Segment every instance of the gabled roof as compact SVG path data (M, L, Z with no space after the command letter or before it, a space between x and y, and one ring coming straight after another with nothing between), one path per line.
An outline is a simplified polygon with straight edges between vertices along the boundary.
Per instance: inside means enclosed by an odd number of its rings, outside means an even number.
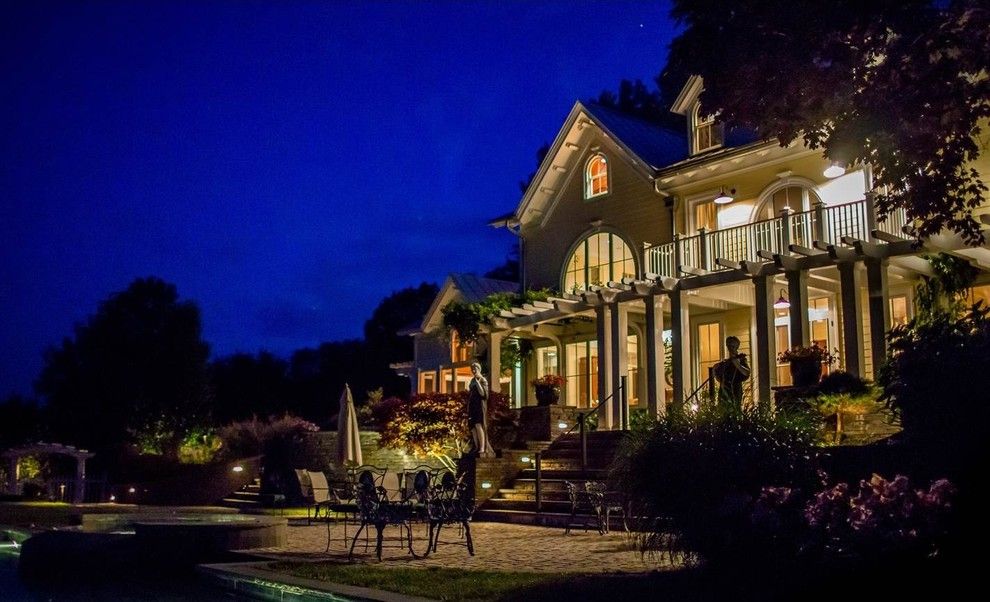
M450 273L424 317L418 332L431 332L439 323L441 309L455 299L471 303L482 301L490 295L494 293L519 291L519 283L482 277L472 273Z
M654 170L659 169L686 157L686 147L685 136L649 122L626 115L614 109L594 103L588 103L582 105L593 119L616 140Z
M556 187L565 176L565 172L580 168L572 164L567 169L563 166L574 161L581 146L577 144L581 139L583 129L588 125L596 126L623 151L627 154L631 163L647 177L652 177L656 170L686 157L687 147L684 133L678 133L592 102L584 103L577 101L574 105L532 180L526 190L511 219L504 215L493 220L489 224L498 226L507 225L512 221L524 219L533 204L538 212L541 206L550 202L549 197L555 193ZM566 153L564 160L559 158Z

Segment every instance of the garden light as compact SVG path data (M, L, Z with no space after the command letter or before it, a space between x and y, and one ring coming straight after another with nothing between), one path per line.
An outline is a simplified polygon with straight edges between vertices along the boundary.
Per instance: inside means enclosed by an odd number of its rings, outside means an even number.
M483 481L481 484L481 488L484 489L489 489L493 486L492 485L490 481Z
M242 466L238 465L236 467L235 465L232 469L233 472L238 473L242 472L244 470Z
M530 460L529 456L522 456L520 459L521 462L525 464L531 463L530 462Z
M558 423L558 428L562 429L566 429L568 425L567 424L567 423L562 421Z

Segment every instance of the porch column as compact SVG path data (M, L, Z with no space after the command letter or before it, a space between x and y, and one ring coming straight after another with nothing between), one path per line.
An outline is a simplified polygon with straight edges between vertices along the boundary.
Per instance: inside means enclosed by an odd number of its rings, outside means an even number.
M502 341L506 333L502 332L490 332L489 358L490 372L489 385L490 391L497 393L501 392L500 378L501 376L501 362L500 353Z
M646 383L648 411L651 417L661 416L665 410L665 364L666 360L663 336L664 325L663 312L663 295L651 293L644 300L646 311Z
M611 361L611 330L610 326L611 312L608 305L603 304L596 307L597 350L598 356L598 404L599 428L609 431L612 427L612 421L611 402L605 402L613 388L611 380L612 376Z
M868 302L868 308L870 319L870 340L873 370L873 378L876 379L880 367L886 356L886 333L890 326L889 295L887 279L887 259L865 259L867 278Z
M683 404L689 392L691 379L690 314L686 291L677 290L670 293L672 324L672 365L673 395L675 403Z
M859 275L854 262L839 262L837 266L840 276L840 299L842 315L843 353L845 361L845 370L861 378L864 374L863 347L863 337L860 322L861 305L859 294Z
M77 504L81 504L84 499L86 473L85 469L86 461L86 456L76 456L76 473L74 494L73 503Z
M807 270L786 271L785 276L787 281L788 299L790 303L789 314L790 330L789 343L791 347L807 347L810 343L810 330L808 322L808 298L807 294L808 276Z
M627 415L629 409L623 406L622 400L628 398L628 390L620 392L619 389L621 385L623 376L628 376L627 338L628 332L628 318L627 309L617 302L612 305L610 312L611 348L611 388L610 393L612 397L611 409L612 417L612 424L619 429L623 428L624 424L623 416ZM628 377L625 381L629 387Z
M756 384L757 402L762 409L768 409L772 407L772 387L776 385L776 341L773 302L773 276L758 276L753 279L755 290L754 316L756 339L757 380Z

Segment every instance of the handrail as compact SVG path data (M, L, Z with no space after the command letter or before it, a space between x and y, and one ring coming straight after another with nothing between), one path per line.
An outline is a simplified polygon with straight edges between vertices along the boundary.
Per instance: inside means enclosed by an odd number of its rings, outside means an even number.
M885 222L873 223L868 198L855 201L827 206L820 203L806 211L788 213L724 229L708 230L702 229L692 236L675 235L673 241L646 247L643 252L648 271L665 276L679 277L682 266L688 265L708 271L722 271L728 268L716 260L723 259L735 262L743 260L760 261L758 251L787 254L791 243L810 247L813 240L838 246L845 235L867 240L874 229L903 236L906 222L902 210L890 213Z
M578 421L566 431L560 433L552 439L547 449L562 438L573 432L575 428L579 428L581 444L582 474L587 468L587 432L586 421L588 416L601 408L603 403L613 399L616 395L620 395L619 399L624 405L627 376L620 376L619 386L609 395L602 399L596 401L594 406L589 408L584 412L578 412ZM543 450L535 452L535 492L536 512L540 513L542 509L542 458ZM623 422L628 422L628 417L623 413Z

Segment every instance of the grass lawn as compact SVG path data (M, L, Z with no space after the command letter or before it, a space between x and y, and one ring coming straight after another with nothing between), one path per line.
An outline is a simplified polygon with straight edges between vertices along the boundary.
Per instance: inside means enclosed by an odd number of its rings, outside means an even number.
M296 576L320 581L365 587L442 600L493 600L504 599L519 591L538 586L552 586L563 581L566 577L556 574L512 572L473 571L432 567L419 569L403 568L384 568L366 565L345 565L331 562L309 563L282 562L271 565L274 569Z

